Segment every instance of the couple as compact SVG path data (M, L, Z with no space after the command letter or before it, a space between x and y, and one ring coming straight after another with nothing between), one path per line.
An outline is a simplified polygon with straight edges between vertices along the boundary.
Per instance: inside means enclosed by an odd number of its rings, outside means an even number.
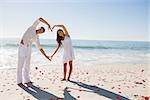
M33 25L28 28L24 34L22 38L19 46L18 55L18 59L17 76L17 84L18 86L22 86L23 84L23 79L21 78L24 78L24 83L28 86L30 86L32 83L29 76L30 67L31 51L32 43L35 43L36 46L40 51L47 59L51 61L51 60L60 47L63 45L64 49L63 61L64 67L64 78L62 79L63 81L66 80L67 64L69 62L70 69L69 71L69 75L67 79L69 81L70 81L70 77L72 70L72 62L74 58L74 54L72 46L72 42L69 34L67 30L64 25L54 25L52 29L50 25L49 25L47 21L46 21L42 18L38 18L33 24ZM54 53L50 56L46 55L45 51L43 49L40 45L39 38L39 34L43 34L45 31L44 27L39 27L41 28L37 29L36 28L40 22L42 22L46 24L51 31L56 27L59 27L63 29L57 29L57 37L56 42L57 40L58 45Z

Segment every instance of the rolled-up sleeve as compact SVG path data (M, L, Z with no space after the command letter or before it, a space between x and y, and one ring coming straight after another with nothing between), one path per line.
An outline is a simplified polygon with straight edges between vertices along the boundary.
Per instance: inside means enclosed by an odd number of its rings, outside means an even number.
M39 38L38 36L35 42L36 47L40 50L42 48L40 44Z

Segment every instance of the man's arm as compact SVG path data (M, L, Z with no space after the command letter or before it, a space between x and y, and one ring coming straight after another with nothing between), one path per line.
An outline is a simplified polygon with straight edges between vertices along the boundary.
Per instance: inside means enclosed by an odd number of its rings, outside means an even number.
M48 57L50 56L47 56L43 49L40 45L39 37L37 37L37 39L35 43L36 46L47 59L51 61L52 60Z
M50 56L47 56L45 52L41 47L40 49L41 53L49 60L51 61L52 60L48 57Z
M39 20L49 26L48 27L51 31L51 28L47 21L42 18L39 18Z

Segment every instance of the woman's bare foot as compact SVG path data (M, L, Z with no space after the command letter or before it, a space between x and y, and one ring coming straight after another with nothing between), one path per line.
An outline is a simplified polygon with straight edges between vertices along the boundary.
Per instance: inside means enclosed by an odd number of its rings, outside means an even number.
M68 78L67 81L71 82L70 78L69 80Z
M65 81L67 80L63 78L61 81Z

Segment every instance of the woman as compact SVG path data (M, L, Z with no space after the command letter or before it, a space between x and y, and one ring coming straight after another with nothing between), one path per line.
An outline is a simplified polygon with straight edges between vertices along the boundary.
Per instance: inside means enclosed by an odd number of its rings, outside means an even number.
M69 34L65 26L63 25L54 25L54 27L52 29L55 27L61 27L62 29L57 30L57 37L56 42L57 40L58 45L54 53L52 54L51 58L52 60L52 58L61 46L62 44L64 48L63 62L64 68L64 79L63 77L62 81L66 80L67 65L68 61L69 62L70 70L69 71L69 75L67 79L69 81L70 81L70 77L72 72L72 64L74 57L75 59L72 45L72 42Z

